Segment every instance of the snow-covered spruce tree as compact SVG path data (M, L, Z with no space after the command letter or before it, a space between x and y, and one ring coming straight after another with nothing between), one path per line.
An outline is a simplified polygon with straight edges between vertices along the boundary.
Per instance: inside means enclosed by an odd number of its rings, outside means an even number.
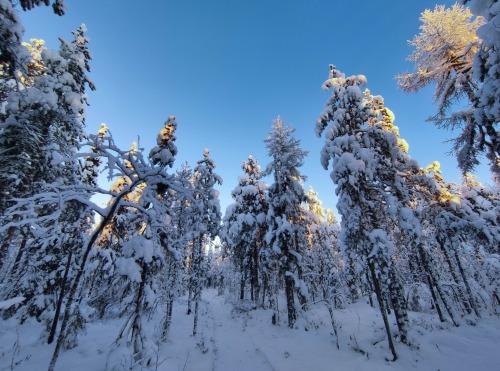
M250 299L256 303L260 297L260 251L264 243L264 237L266 226L267 201L265 191L265 185L261 180L260 166L257 160L250 156L244 161L242 167L244 174L239 176L239 183L231 193L235 203L228 206L223 220L222 237L229 247L237 270L240 274L240 300L244 300L246 286L250 282Z
M452 151L456 154L459 166L464 174L472 170L479 162L479 158L483 153L489 159L491 172L495 178L500 176L500 139L497 128L499 107L495 107L493 95L498 82L498 72L480 63L481 55L487 59L492 51L492 62L496 59L494 50L489 46L481 47L482 41L475 33L483 23L481 16L472 20L473 15L468 8L455 4L452 8L446 9L442 6L437 6L433 11L427 10L422 13L420 32L410 43L415 49L408 59L414 63L418 72L402 74L397 77L399 85L405 92L415 92L432 83L436 86L434 96L438 106L437 114L429 119L439 127L446 128L460 128L460 133L453 141ZM465 109L454 111L457 102L467 105ZM483 90L481 86L481 79L489 81ZM473 63L475 56L480 52L479 56L473 69ZM485 35L490 43L495 39ZM496 108L496 117L491 116ZM490 76L492 72L496 77Z
M185 162L176 172L176 178L180 181L184 188L182 192L174 190L169 190L170 196L169 212L170 220L170 229L169 233L166 237L165 241L170 251L174 251L177 253L167 256L167 261L159 278L160 298L161 302L165 305L165 316L161 328L161 339L166 340L172 320L174 300L184 292L184 284L186 279L185 268L186 259L189 253L189 246L191 223L193 219L192 214L194 211L191 206L193 198L193 189L191 181L193 174L191 167Z
M49 191L61 185L69 186L82 184L82 165L75 157L80 141L85 138L84 123L86 100L85 91L87 86L93 87L86 74L90 57L87 47L88 40L84 34L84 26L74 32L75 38L71 43L62 42L60 51L42 51L44 73L33 77L32 85L19 92L10 94L6 110L6 119L1 141L5 156L3 160L13 160L6 167L4 174L12 196L25 197L40 192ZM8 280L15 283L9 286L8 295L22 295L27 298L20 317L33 316L45 320L50 331L49 342L53 338L67 282L74 256L84 239L89 227L87 209L79 203L67 202L59 220L47 219L47 223L30 229L30 235L24 233L18 244L10 243L14 260L8 270ZM59 204L47 205L37 210L40 217L51 212ZM9 216L5 215L7 221L14 221ZM7 243L12 226L7 232Z
M316 133L319 137L326 129L324 146L321 152L321 161L325 169L332 165L331 178L337 186L336 192L339 197L338 209L342 217L340 239L340 244L355 274L362 278L366 277L376 294L386 330L390 349L395 360L397 357L387 317L387 300L391 301L396 318L402 342L407 342L407 314L403 288L391 259L393 244L388 237L389 231L396 224L410 231L415 225L413 214L405 205L410 198L404 186L405 178L397 172L402 163L411 163L394 133L386 129L379 103L382 97L373 97L368 92L362 93L360 87L366 84L366 78L362 75L347 77L330 65L330 78L322 85L326 91L331 90L332 94L316 124Z
M214 171L216 166L214 161L210 157L209 149L205 149L203 154L204 158L198 161L194 169L193 180L194 194L193 207L195 211L192 215L193 216L191 236L192 245L192 249L189 263L190 267L189 288L192 293L192 300L194 304L193 336L197 335L197 330L201 293L204 283L205 270L204 263L204 250L207 240L215 238L219 233L221 218L220 203L218 198L219 192L213 187L217 184L222 184L222 179Z
M309 245L305 252L304 261L304 280L309 290L311 297L313 303L323 302L328 310L333 330L337 340L336 344L339 349L338 336L338 325L334 315L334 308L345 308L346 302L348 295L348 289L345 280L345 271L342 263L344 259L338 245L338 235L340 231L340 227L333 213L330 209L323 209L317 193L311 187L307 194L309 201L306 205L308 213L306 214L307 226L307 233Z
M463 250L468 258L467 260L462 260L466 274L479 307L488 308L490 313L498 313L500 308L500 277L493 272L499 272L500 254L500 194L499 189L482 185L474 176L467 174L460 188L460 203L462 207L464 216L468 223L467 233L463 233L462 244Z
M265 142L271 162L266 166L265 175L273 175L273 183L269 188L268 195L269 209L267 215L268 230L266 234L266 247L263 253L265 262L269 265L270 262L276 262L276 271L271 273L276 275L278 280L284 279L288 319L288 326L292 329L297 318L297 309L295 303L295 289L301 290L301 294L307 296L307 290L303 281L300 277L300 272L302 268L302 261L303 251L307 246L306 240L299 237L305 236L305 229L300 225L301 211L301 204L307 201L307 197L301 183L307 178L299 172L302 165L308 153L300 148L300 141L293 136L295 129L285 125L279 116L273 123L272 131ZM277 290L276 286L270 290Z
M16 93L32 83L33 76L39 74L41 65L33 61L37 59L36 53L40 50L31 48L22 42L24 31L20 18L17 13L16 3L11 0L0 0L0 7L0 128L0 167L2 171L0 178L0 216L10 204L12 198L23 196L27 187L19 183L14 182L15 188L10 187L18 174L9 172L2 160L6 160L7 166L15 161L25 162L30 160L28 152L19 151L17 156L12 156L12 152L16 152L14 142L5 143L4 138L5 128L10 125L6 122L7 116L4 108L11 93ZM0 236L1 240L0 249L0 267L3 265L10 241L17 238L22 239L26 237L19 237L18 229L13 227ZM53 5L55 13L59 15L64 15L64 0L56 0ZM25 11L42 2L38 1L23 1L20 3ZM43 1L48 5L49 1ZM9 138L7 133L7 142Z
M308 246L305 257L304 279L310 292L311 298L313 302L324 300L331 301L335 307L341 307L344 303L343 293L345 282L342 282L340 264L341 256L337 241L340 227L332 211L323 209L321 202L318 198L318 195L311 186L307 194L309 201L306 205L308 213L306 216L307 222L307 228Z
M499 245L498 228L498 213L494 213L498 205L498 197L493 193L487 192L470 178L466 182L460 190L455 184L445 183L443 178L438 175L440 171L436 163L428 167L428 171L433 173L437 188L432 204L427 208L425 217L430 223L427 228L438 247L434 254L433 259L438 259L445 268L439 273L440 277L439 281L455 282L454 286L442 288L443 293L449 297L447 301L455 303L455 309L467 315L469 320L474 320L469 316L473 314L480 317L484 308L489 307L493 312L496 305L495 291L478 271L482 264L478 257L489 259L490 251L496 251ZM446 273L450 277L443 277Z

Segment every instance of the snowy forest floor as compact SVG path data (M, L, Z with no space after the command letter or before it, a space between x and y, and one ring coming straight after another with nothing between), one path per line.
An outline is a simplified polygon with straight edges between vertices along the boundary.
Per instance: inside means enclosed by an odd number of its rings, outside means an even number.
M229 303L212 288L203 293L200 309L199 334L195 337L191 336L193 316L186 315L186 301L180 301L174 306L173 321L168 341L159 347L153 345L151 351L158 366L152 366L151 370L223 371L362 370L475 370L500 370L500 319L496 317L482 319L474 326L463 324L457 328L447 323L441 324L435 314L410 313L411 326L410 337L412 348L396 341L399 358L396 362L386 361L390 356L382 320L377 310L362 302L353 305L348 309L335 311L336 320L339 326L339 351L336 347L330 319L326 307L318 303L300 317L294 329L287 328L284 300L280 302L283 311L278 325L271 325L272 311L260 309L244 310L244 306L235 307ZM47 370L53 346L43 345L39 339L42 328L40 323L27 324L20 326L12 320L4 321L0 327L0 370ZM125 320L113 320L89 324L86 335L81 336L78 347L62 354L55 369L75 371L104 370L109 359L110 348ZM149 322L145 318L143 322L150 339L154 339L154 324L158 323L159 317ZM124 366L130 363L124 355L120 363ZM116 370L129 369L119 365Z

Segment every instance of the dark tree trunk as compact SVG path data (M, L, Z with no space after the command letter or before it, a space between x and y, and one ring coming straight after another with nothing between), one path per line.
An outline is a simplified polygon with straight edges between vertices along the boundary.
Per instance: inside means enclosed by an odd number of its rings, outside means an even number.
M454 281L457 285L459 293L459 298L458 302L460 302L464 307L467 314L471 314L472 310L464 292L458 276L456 272L450 256L448 251L443 242L442 239L438 238L438 242L441 249L445 257L446 262L447 262L449 269Z
M297 315L295 307L294 298L294 282L293 277L285 274L285 290L287 303L288 323L289 328L293 328L295 322L297 318ZM290 272L291 266L289 259L286 265L286 270Z
M131 342L132 340L133 346L134 358L136 362L142 359L144 350L143 343L142 324L143 300L145 288L145 282L147 278L148 272L148 266L143 261L141 264L142 271L141 276L141 280L137 294L134 312L134 317L132 327Z
M370 307L374 307L374 305L373 301L372 294L374 291L373 286L371 282L371 280L368 273L367 271L366 276L367 282L369 289L368 295Z
M435 286L436 284L427 258L426 253L421 243L418 247L422 263L427 278L428 284L437 313L441 322L444 322L444 317L441 310L435 290Z
M203 236L200 236L197 245L193 246L194 252L193 267L194 284L193 291L194 308L193 331L193 336L197 335L198 318L199 314L199 304L201 296L201 280L202 276L201 267L202 252L201 252Z
M259 277L259 251L258 244L260 243L256 242L253 249L252 262L252 269L251 273L252 289L253 296L252 300L256 303L259 299L260 292Z
M59 355L65 336L66 329L71 313L71 309L80 281L83 276L84 270L91 250L106 225L110 223L120 203L122 198L126 194L122 194L121 196L116 198L110 207L107 216L103 218L103 219L99 225L94 231L83 249L84 252L81 259L80 266L72 283L68 296L67 304L65 309L60 331L52 357L49 366L48 371L53 371Z
M458 268L467 291L469 298L469 302L477 317L480 317L480 314L476 304L475 301L472 291L466 276L465 271L456 250L454 250L455 259L457 263Z
M59 297L57 302L56 309L48 339L48 344L52 343L54 339L59 318L64 297L67 284L68 277L71 264L72 254L71 250L68 255L67 261L63 278L61 285Z
M390 350L393 356L392 361L396 361L398 357L395 348L390 329L389 323L385 306L385 302L375 270L373 262L369 261L368 264L372 279L372 281L377 298L379 305L380 310L383 320L386 331L387 336Z
M392 306L393 304L394 311L399 332L401 340L404 344L408 342L408 326L409 322L407 310L407 305L404 294L404 289L395 271L394 265L389 270L390 285L389 290Z
M245 277L244 264L244 260L242 259L240 263L240 275L241 273L240 282L240 300L244 300L245 294Z

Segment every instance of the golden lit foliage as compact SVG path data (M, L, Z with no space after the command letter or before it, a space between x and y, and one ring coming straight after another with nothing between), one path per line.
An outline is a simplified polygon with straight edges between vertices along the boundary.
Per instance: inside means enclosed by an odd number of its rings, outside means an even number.
M23 76L22 74L19 74L19 78L24 85L30 86L34 83L34 78L37 76L43 75L46 68L43 64L41 54L46 48L44 45L45 41L41 39L30 39L30 43L23 42L22 45L26 47L31 55L32 59L27 65L27 76Z
M451 203L456 204L460 204L459 194L456 183L446 183L441 175L440 164L438 161L434 161L430 164L429 164L425 170L426 173L432 173L437 185L435 194L433 196L434 200L441 204L446 205Z
M396 77L399 85L405 92L415 92L432 82L439 82L451 74L460 71L469 70L472 66L473 56L479 48L479 39L476 34L476 30L483 24L483 19L479 17L474 18L469 9L460 5L456 4L447 10L443 5L436 6L434 10L425 10L421 16L420 34L416 36L408 43L415 48L408 60L415 63L417 72L403 74ZM438 86L437 92L441 91ZM440 94L436 94L437 99Z

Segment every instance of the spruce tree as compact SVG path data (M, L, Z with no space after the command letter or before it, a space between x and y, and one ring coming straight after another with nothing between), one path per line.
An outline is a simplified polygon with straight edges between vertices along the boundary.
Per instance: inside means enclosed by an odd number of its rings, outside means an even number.
M214 172L216 166L214 161L210 157L209 149L205 149L203 154L204 158L198 161L194 169L193 179L194 195L193 206L196 211L193 215L194 219L192 223L192 250L190 262L190 288L192 292L192 298L194 303L193 336L197 334L197 330L199 311L199 306L201 299L201 293L204 283L204 247L208 239L215 238L219 234L221 218L220 205L218 197L219 193L214 187L217 184L222 184L222 178Z
M279 116L274 122L269 137L265 139L266 145L271 162L267 165L265 175L273 175L273 182L269 188L268 196L269 208L267 215L268 230L266 234L267 247L265 253L265 259L269 262L275 261L277 270L273 273L278 275L277 279L284 279L288 319L288 326L292 329L297 319L297 311L295 301L295 289L301 290L301 294L306 294L305 284L300 277L300 271L302 267L302 261L303 251L306 247L306 241L299 238L305 235L305 231L301 223L301 204L308 200L301 183L307 178L300 173L299 168L303 165L307 152L300 148L300 141L293 136L295 129L285 125Z
M244 174L240 176L238 184L231 193L234 201L227 209L223 221L222 237L229 246L237 270L241 274L240 285L240 300L244 299L246 285L250 282L250 300L257 302L260 296L260 254L264 243L263 239L266 227L265 218L267 211L267 202L264 185L261 180L261 171L257 160L250 156L244 161L242 167Z

